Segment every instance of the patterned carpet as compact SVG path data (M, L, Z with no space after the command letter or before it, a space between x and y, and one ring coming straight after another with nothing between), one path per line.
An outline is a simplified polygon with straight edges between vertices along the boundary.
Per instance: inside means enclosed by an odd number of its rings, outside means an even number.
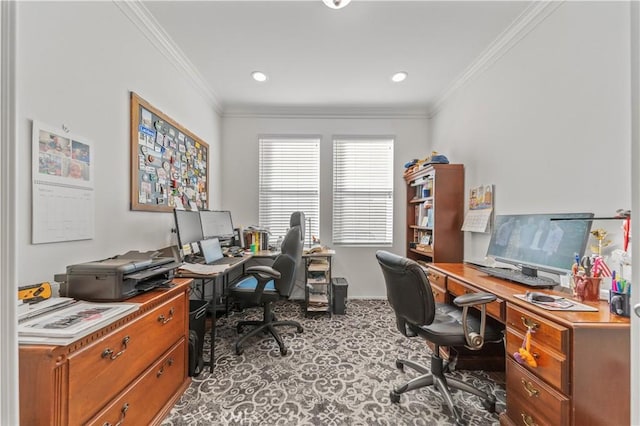
M398 356L429 365L429 350L420 338L405 338L395 329L395 316L385 300L349 300L346 315L315 314L306 319L298 302L277 303L274 310L278 319L298 320L305 327L302 334L295 333L295 328L281 328L283 338L290 352L281 358L277 343L266 333L249 341L242 356L236 356L233 345L237 336L234 325L240 319L258 319L261 310L253 309L233 313L227 318L219 318L216 342L216 366L211 374L207 368L197 377L164 421L162 425L235 425L239 426L284 425L448 425L454 422L440 394L431 387L403 394L399 404L390 403L389 394L392 387L418 375L408 367L403 372L395 368L395 360ZM454 402L460 406L464 419L470 425L498 425L498 415L505 407L504 373L454 371L453 376L493 392L497 400L496 413L491 414L482 409L479 398L460 392L453 393ZM209 340L207 332L205 358L208 353Z

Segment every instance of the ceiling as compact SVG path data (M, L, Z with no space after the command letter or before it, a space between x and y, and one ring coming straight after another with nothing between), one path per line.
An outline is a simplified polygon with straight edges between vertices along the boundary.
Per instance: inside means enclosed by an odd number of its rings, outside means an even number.
M304 108L331 109L402 109L428 112L432 107L528 7L531 2L517 1L394 1L356 0L341 10L329 9L319 0L259 1L237 1L142 1L142 5L166 34L196 73L223 112ZM269 76L265 83L256 83L249 74L256 70L262 71ZM393 83L390 78L397 71L408 71L408 78L402 83Z

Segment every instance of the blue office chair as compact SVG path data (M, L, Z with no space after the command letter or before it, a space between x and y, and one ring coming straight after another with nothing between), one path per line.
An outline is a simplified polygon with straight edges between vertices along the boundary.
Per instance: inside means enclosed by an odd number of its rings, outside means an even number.
M292 228L296 226L300 227L301 233L301 238L303 242L303 246L304 245L305 233L305 222L306 220L305 213L301 211L296 211L291 214L290 219L290 228Z
M281 246L281 252L276 258L272 266L253 266L246 269L247 276L242 277L231 286L229 290L230 296L236 301L251 304L263 305L263 319L259 321L242 321L235 325L239 334L245 326L251 326L256 327L238 339L235 345L236 354L240 355L243 351L242 345L249 338L265 331L269 332L275 339L278 344L282 355L286 355L287 349L275 327L284 326L290 326L295 327L299 333L303 332L303 328L298 322L285 320L277 321L272 311L272 303L290 296L295 284L296 267L302 252L302 243L300 227L296 226L289 229Z

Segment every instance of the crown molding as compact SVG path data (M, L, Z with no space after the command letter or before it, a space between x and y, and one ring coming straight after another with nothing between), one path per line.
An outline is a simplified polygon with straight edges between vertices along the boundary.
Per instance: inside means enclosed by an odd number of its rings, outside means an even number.
M114 4L118 7L156 48L182 73L192 82L198 91L212 106L218 114L222 114L223 109L216 94L195 66L166 32L145 6L141 0L135 0L125 1L113 0Z
M517 19L499 35L483 52L448 88L433 105L431 109L428 113L428 118L432 118L439 113L450 98L465 85L476 78L493 64L524 38L528 33L534 29L558 8L565 0L553 0L551 1L535 1L520 14Z
M226 107L223 114L223 118L279 118L322 119L428 119L428 109L424 107L402 107L392 108L386 107L382 108L368 107L327 107L305 106L255 107L249 106L244 107Z

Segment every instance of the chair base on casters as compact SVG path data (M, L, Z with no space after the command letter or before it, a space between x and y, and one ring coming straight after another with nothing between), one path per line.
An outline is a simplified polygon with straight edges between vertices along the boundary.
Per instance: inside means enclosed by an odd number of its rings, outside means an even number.
M303 327L296 321L287 320L277 321L271 310L271 303L265 303L264 308L263 321L241 321L235 326L239 334L245 326L253 326L255 328L238 339L235 345L235 351L237 355L241 355L243 352L242 344L251 337L263 332L269 332L274 338L278 344L282 356L287 355L287 349L280 335L275 328L279 326L289 326L296 327L298 333L303 333Z
M440 392L454 417L456 425L463 425L465 424L459 411L455 406L451 394L450 389L456 389L473 394L481 398L481 404L489 413L494 413L496 400L494 396L473 387L466 383L453 378L448 378L444 376L443 359L434 354L431 358L431 370L412 361L400 359L396 360L396 367L402 370L407 366L423 374L395 388L390 392L390 401L397 404L400 400L400 395L409 391L429 386L432 386ZM439 350L437 346L434 350L436 354Z

